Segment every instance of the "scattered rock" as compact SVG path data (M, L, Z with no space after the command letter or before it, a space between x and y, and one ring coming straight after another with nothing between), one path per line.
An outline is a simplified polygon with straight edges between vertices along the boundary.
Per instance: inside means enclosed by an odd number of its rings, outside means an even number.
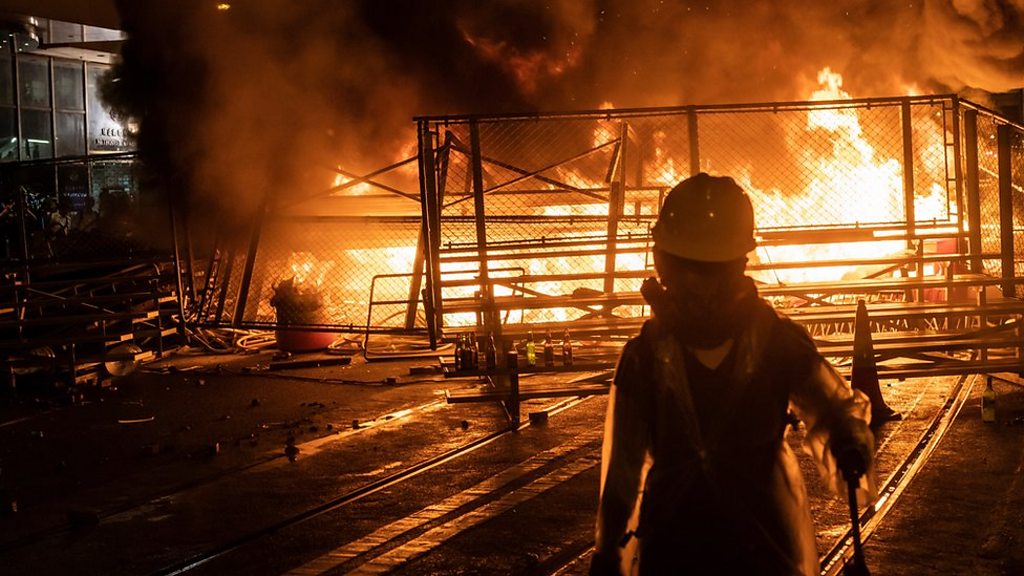
M460 424L461 427L464 431L469 429L470 425L470 423L466 420L462 420Z

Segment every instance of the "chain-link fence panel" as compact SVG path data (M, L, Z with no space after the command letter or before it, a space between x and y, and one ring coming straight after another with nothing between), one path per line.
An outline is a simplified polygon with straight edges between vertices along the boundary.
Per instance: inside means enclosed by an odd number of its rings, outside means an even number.
M988 254L998 254L1001 250L1000 227L1000 204L999 200L997 123L995 118L988 114L977 114L977 177L980 224L981 252ZM999 258L984 259L984 270L996 277L1002 274L1002 263Z
M1009 132L1010 176L1010 184L1013 203L1014 278L1021 278L1024 274L1024 128L1017 126L1012 126ZM1015 297L1020 298L1024 297L1024 284L1018 283L1015 286Z
M486 298L524 298L527 306L497 311L503 323L531 324L573 321L602 312L601 305L559 306L557 300L584 294L601 294L628 287L638 289L638 280L618 278L622 272L643 272L647 265L649 226L656 212L660 191L639 191L636 185L644 178L640 171L625 172L625 157L641 154L638 139L627 122L598 115L558 119L498 119L482 121L474 127L466 123L445 126L440 139L446 143L439 160L439 185L441 301L469 301L468 310L448 306L444 325L463 326L479 323L480 309L473 304ZM473 278L482 274L495 277L488 286ZM473 159L474 145L479 148L479 158Z
M637 294L642 277L651 273L650 230L667 190L697 170L732 176L751 194L762 245L753 261L755 268L771 269L766 281L778 283L816 279L795 274L787 264L854 257L865 258L907 253L921 223L956 225L956 187L950 98L929 98L615 111L523 117L450 117L421 120L421 133L435 134L440 152L432 161L438 186L434 198L439 240L437 263L442 328L479 324L491 312L504 324L520 324L518 330L596 318L634 319L646 313ZM847 231L826 242L801 240L797 236L815 230ZM840 278L851 269L821 267L816 272ZM900 240L883 240L886 234L872 235L872 230L885 230Z
M228 326L248 328L283 328L351 333L372 332L422 333L425 325L425 313L421 294L426 284L423 274L424 246L421 236L423 225L418 190L418 167L414 157L368 174L358 174L339 167L333 184L322 192L306 198L292 199L285 205L276 205L256 223L247 243L236 240L215 247L198 304L198 321L205 326Z

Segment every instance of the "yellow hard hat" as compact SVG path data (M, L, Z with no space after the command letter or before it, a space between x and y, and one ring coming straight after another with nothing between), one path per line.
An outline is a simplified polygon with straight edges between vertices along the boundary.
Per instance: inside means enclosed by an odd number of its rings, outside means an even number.
M703 172L679 182L670 192L665 199L653 231L654 247L681 258L709 262L724 262L739 259L755 248L753 213L751 202L741 187L731 177L713 177Z

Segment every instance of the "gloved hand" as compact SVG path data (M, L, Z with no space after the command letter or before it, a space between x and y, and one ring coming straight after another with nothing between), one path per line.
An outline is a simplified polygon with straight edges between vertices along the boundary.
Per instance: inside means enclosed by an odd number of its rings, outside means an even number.
M620 576L620 559L617 554L603 553L597 550L592 557L589 573L590 576Z
M837 466L842 473L843 477L847 482L854 483L867 472L867 460L860 446L852 443L837 443L832 446L832 453L836 460Z

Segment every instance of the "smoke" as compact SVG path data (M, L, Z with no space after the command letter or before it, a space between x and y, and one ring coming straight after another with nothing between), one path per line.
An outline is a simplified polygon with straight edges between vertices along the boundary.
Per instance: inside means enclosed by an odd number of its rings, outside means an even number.
M649 0L502 0L483 3L470 0L302 0L235 1L226 11L210 0L118 1L128 40L105 92L114 109L137 125L139 150L195 213L210 215L226 228L245 222L263 202L309 196L330 188L338 164L353 172L368 172L410 155L414 137L413 116L422 114L586 109L608 101L619 107L803 100L817 87L817 72L827 66L843 75L845 89L856 97L901 95L912 89L920 93L1004 91L1024 86L1024 0L912 0L905 2L707 0L702 3Z

